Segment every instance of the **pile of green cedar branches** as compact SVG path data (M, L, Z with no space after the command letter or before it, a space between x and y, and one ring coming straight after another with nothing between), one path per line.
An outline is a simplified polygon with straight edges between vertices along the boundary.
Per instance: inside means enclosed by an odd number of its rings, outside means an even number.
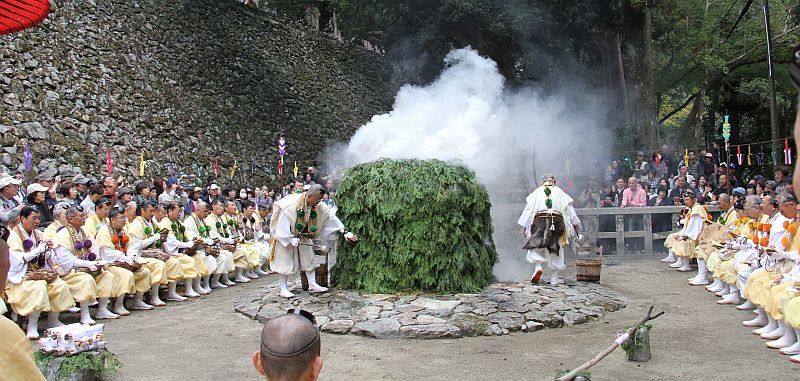
M436 160L383 160L357 165L346 172L337 190L337 215L361 240L355 245L345 243L339 245L336 264L332 274L334 284L339 288L354 289L370 293L410 292L417 291L443 293L478 292L492 280L492 267L498 259L493 240L489 197L485 188L477 181L474 173L463 165L451 164Z

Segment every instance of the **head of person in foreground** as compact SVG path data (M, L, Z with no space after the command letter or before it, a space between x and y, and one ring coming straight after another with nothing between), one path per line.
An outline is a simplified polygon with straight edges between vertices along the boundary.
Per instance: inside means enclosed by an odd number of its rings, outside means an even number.
M253 363L256 370L269 381L313 381L317 379L323 364L323 360L320 355L321 351L320 334L313 317L310 313L299 310L291 310L287 314L278 316L268 320L262 329L260 351L253 353Z

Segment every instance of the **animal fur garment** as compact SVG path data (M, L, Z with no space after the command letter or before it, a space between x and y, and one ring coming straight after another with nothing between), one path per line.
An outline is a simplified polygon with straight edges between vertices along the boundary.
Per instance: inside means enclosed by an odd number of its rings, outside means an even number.
M527 250L546 248L550 254L557 255L559 248L559 241L565 232L564 220L560 214L543 212L539 213L535 216L531 225L531 235L527 243L523 248Z

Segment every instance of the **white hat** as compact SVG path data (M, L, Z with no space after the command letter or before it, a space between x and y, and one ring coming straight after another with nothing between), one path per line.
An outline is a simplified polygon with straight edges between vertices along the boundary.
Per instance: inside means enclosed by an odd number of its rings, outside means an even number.
M312 185L308 184L303 186L303 190L309 190L311 186Z
M214 183L210 185L208 189L211 190L220 189L220 187L215 183Z
M31 194L37 192L46 192L50 189L48 188L43 186L38 183L33 183L28 186L26 190L26 194Z
M23 182L21 180L11 176L6 175L2 175L0 178L0 189L5 188L5 187L13 184L14 185L19 185Z

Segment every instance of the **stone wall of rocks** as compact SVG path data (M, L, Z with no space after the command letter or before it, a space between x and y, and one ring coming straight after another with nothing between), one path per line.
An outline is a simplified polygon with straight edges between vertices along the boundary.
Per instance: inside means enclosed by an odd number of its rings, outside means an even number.
M295 160L303 165L316 158L328 141L345 139L373 115L389 110L393 91L388 88L387 73L381 57L362 48L339 42L304 26L250 9L233 0L65 0L55 3L51 14L42 25L13 35L0 36L0 128L1 140L0 164L10 170L22 168L24 145L31 142L35 170L57 169L61 174L105 172L106 149L111 149L116 174L138 175L140 153L145 153L147 177L164 174L167 161L173 160L178 171L195 173L195 161L208 173L217 158L221 174L227 174L237 159L240 175L249 170L251 158L256 158L261 178L270 160L277 172L275 142L283 129L288 142L288 174Z

